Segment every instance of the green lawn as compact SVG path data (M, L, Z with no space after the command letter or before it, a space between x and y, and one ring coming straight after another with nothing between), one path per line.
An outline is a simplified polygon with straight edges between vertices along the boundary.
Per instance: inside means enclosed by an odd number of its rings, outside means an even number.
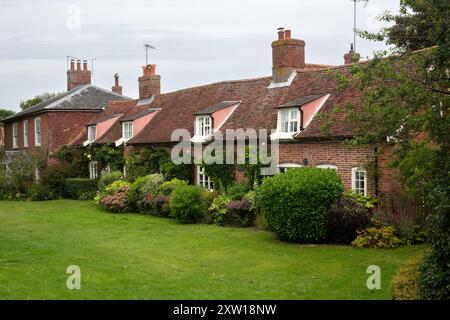
M181 225L172 220L139 215L124 215L107 213L97 208L92 202L64 201L43 202L0 202L0 299L390 299L389 283L397 268L409 258L425 250L423 246L407 247L391 250L358 249L344 246L287 244L276 240L271 233L248 229L223 228L209 225ZM369 291L366 287L366 268L372 264L380 266L382 274L382 290ZM81 290L67 290L65 269L70 265L78 265L81 269Z

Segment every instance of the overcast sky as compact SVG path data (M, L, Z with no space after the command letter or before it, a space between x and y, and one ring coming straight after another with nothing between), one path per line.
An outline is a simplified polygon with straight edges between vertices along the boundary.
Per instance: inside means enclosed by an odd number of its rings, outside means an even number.
M110 89L113 84L113 75L118 71L125 95L136 98L138 94L137 78L141 75L141 65L145 64L144 42L148 41L157 48L149 53L149 62L157 64L157 73L162 76L162 92L168 92L192 86L219 81L267 76L271 74L271 42L277 38L276 29L281 26L291 29L293 37L306 40L306 59L307 63L342 64L344 55L349 49L349 43L353 41L353 3L349 0L126 0L82 0L76 1L54 0L0 0L0 108L18 110L19 101L44 92L66 91L66 55L94 61L93 84ZM358 28L375 31L381 26L374 18L386 10L398 12L398 0L370 0L365 8L362 3L358 4ZM373 51L384 47L380 44L359 40L357 50L364 57L372 56Z

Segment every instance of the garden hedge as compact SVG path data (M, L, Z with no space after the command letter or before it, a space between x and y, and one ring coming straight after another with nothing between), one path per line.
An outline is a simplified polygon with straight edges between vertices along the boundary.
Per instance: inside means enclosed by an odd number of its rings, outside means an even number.
M72 199L79 199L83 195L87 193L94 193L97 189L97 181L87 178L68 178L70 179L65 179L65 183L64 190L65 197Z
M259 190L259 203L270 230L276 233L281 240L310 243L323 241L326 236L326 215L328 207L342 196L343 188L340 178L335 170L327 170L316 168L299 168L297 169L292 169L286 172L264 180Z

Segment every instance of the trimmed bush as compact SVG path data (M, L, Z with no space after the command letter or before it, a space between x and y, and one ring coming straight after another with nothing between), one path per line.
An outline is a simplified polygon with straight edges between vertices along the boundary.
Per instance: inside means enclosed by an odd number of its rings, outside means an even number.
M259 193L258 202L267 222L269 229L277 234L280 239L288 241L303 242L309 243L323 241L326 236L326 213L329 206L342 196L343 188L340 178L334 170L326 170L315 168L300 168L288 170L286 173L280 174L270 178L266 178L259 189Z
M423 256L415 256L417 257L410 258L405 265L401 267L397 273L393 278L390 285L392 298L394 300L420 300L421 296L420 289L420 282L421 274L420 269L423 262Z
M188 185L188 182L183 180L179 180L175 178L171 180L163 183L158 189L157 193L160 194L167 195L165 196L170 196L173 191L181 187L184 187Z
M204 217L207 206L206 202L204 198L204 191L201 187L197 186L190 186L186 185L174 189L171 194L169 203L170 207L170 212L172 216L182 223L194 223L200 221Z
M123 178L123 173L120 171L112 171L114 172L109 172L102 175L101 176L98 182L98 189L100 192L104 191L105 188L112 183L118 180L122 180Z
M241 227L248 227L253 225L255 221L255 212L251 209L251 205L249 201L245 199L241 200L234 200L230 202L227 206L227 213L225 216L225 223L229 225Z
M394 228L390 226L386 227L370 227L366 229L357 232L358 236L356 238L351 244L354 246L361 248L395 248L400 246L404 243L395 235L396 233Z
M343 198L335 202L329 209L327 213L327 240L336 243L345 244L349 244L356 238L358 229L359 230L365 229L371 225L371 215L369 211L361 205L350 199Z
M70 179L65 179L64 196L70 199L80 199L81 196L86 193L91 193L96 191L97 185L96 181L88 178L68 178Z

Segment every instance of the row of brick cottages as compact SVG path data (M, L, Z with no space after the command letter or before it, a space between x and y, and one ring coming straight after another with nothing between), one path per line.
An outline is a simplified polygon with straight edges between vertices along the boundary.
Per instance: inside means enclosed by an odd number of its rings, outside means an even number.
M111 92L92 85L86 61L71 61L67 76L67 92L24 111L18 113L4 120L5 140L5 149L10 156L19 150L40 148L53 152L64 145L112 144L117 146L126 143L126 151L143 146L173 147L176 143L171 140L172 131L181 128L189 130L195 140L207 144L217 131L223 132L227 129L277 129L270 139L279 141L279 172L295 167L310 166L336 169L346 189L365 194L378 194L391 195L397 187L387 163L388 157L378 157L376 163L380 172L375 179L367 174L365 167L369 161L375 161L375 151L368 147L349 148L341 142L352 136L353 125L342 119L334 123L331 129L332 135L325 135L320 128L334 106L359 102L360 93L354 89L338 90L337 78L332 71L348 73L352 63L359 59L359 55L352 50L344 56L346 63L340 67L305 63L305 41L292 38L290 30L279 30L278 39L272 43L273 61L272 76L247 80L227 81L166 93L160 93L160 76L155 73L155 65L143 66L143 74L139 79L139 99L134 100L123 95L117 77ZM212 180L205 176L200 166L196 166L195 181L206 188L212 188ZM90 164L91 178L96 176L96 162ZM316 117L318 112L324 113L325 117Z

